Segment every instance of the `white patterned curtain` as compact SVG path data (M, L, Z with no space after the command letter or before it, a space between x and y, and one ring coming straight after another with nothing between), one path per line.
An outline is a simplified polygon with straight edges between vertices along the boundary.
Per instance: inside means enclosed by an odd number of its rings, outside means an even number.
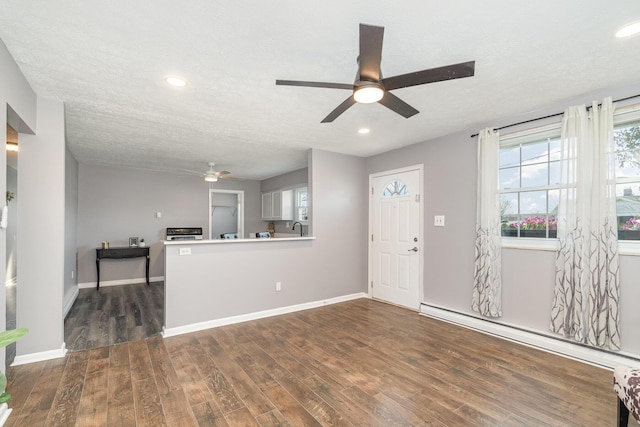
M589 115L585 106L571 107L564 112L561 140L561 173L562 179L558 212L558 234L560 245L556 260L556 275L550 329L566 337L597 347L616 350L620 348L619 313L619 270L618 266L614 147L613 134L613 107L611 98L606 98L600 107L595 102Z
M499 134L489 127L479 132L478 159L477 195L477 209L475 255L474 282L472 301L472 309L485 316L492 317L502 317L501 292L502 285L501 278L501 236L498 186L499 154Z

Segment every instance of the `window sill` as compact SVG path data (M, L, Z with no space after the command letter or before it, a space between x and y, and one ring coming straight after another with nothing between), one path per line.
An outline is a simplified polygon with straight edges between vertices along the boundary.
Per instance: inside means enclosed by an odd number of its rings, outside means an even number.
M619 255L640 256L640 241L619 241L618 247L619 249Z
M531 250L550 251L557 251L559 247L559 240L554 238L532 238L520 237L518 238L502 237L502 248L511 249Z
M501 248L506 249L535 250L546 251L557 251L559 248L559 239L518 238L502 237L502 243ZM632 256L640 256L640 241L619 241L618 245L619 251L619 255Z

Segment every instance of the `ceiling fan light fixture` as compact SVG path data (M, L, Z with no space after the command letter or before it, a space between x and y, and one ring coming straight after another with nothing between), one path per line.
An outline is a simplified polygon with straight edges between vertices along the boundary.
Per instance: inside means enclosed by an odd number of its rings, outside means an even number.
M628 24L626 25L616 32L615 36L618 38L623 38L630 37L639 33L640 33L640 22L633 22L635 23Z
M216 182L218 181L218 177L216 175L212 175L208 174L204 176L204 180L207 182Z
M383 89L379 85L375 84L367 84L359 87L355 90L353 95L356 102L361 103L371 103L378 102L383 97L384 93Z

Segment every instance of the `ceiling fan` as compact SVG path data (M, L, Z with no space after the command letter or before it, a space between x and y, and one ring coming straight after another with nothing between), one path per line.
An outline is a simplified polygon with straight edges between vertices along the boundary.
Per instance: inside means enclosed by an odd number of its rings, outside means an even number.
M388 91L396 89L459 78L470 77L474 75L475 61L471 61L384 78L380 69L384 27L360 24L360 40L357 75L353 84L302 81L286 80L276 80L276 85L300 86L352 90L352 95L343 102L323 119L322 123L330 123L356 103L370 103L377 102L383 105L406 118L410 117L420 112Z
M210 162L208 164L208 169L204 173L200 174L203 175L205 181L210 182L217 182L219 178L227 178L230 172L225 170L219 171L214 170L215 164L216 163Z

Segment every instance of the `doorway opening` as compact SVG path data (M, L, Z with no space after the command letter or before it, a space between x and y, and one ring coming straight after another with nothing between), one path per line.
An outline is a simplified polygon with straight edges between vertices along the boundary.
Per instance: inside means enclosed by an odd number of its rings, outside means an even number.
M16 329L17 287L18 280L17 261L17 254L18 237L17 232L18 208L17 193L18 155L18 132L7 124L6 135L6 203L8 219L6 229L6 274L5 278L6 330L11 330ZM8 366L12 364L15 358L16 352L16 342L7 347L6 352L6 365Z
M229 236L237 238L244 238L244 191L238 190L232 190L210 189L209 194L209 239L229 238Z

